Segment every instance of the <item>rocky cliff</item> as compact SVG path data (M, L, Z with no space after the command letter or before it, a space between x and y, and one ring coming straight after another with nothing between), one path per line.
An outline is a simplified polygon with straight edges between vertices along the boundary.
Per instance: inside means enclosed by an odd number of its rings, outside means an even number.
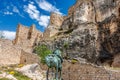
M61 25L62 25L63 21L64 21L64 17L56 13L51 13L50 20L50 22L47 28L43 34L42 40L46 40L50 38L51 37L52 37L58 33Z
M47 40L46 43L46 44L52 47L59 46L63 51L64 55L65 55L70 58L75 58L79 59L80 57L85 59L89 62L90 62L94 63L98 65L102 64L106 64L106 63L112 66L120 67L120 65L118 58L116 55L119 55L120 51L120 0L77 0L75 4L68 10L68 16L64 17L64 19L61 26L59 25L60 28L53 40L48 42ZM51 42L52 46L48 44L50 44ZM58 20L58 21L62 22L59 20ZM41 42L40 42L41 44L43 43ZM118 60L118 61L114 61L117 60ZM52 22L54 22L53 20ZM115 65L116 64L118 65Z

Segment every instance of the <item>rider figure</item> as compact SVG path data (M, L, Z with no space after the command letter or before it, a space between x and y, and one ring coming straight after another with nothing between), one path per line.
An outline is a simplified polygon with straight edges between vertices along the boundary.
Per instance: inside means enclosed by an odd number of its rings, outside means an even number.
M57 47L53 52L53 54L57 55L58 58L60 58L62 64L63 62L63 60L60 49Z

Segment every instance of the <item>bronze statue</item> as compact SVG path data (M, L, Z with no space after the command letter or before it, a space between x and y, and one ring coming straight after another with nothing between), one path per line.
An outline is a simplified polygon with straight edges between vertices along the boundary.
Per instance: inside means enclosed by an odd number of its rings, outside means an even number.
M48 67L47 74L47 80L48 80L49 70L49 68L55 68L56 72L55 76L55 80L61 80L63 78L61 78L62 64L63 60L61 55L61 51L57 48L52 54L50 54L47 56L45 58L46 63ZM60 73L59 77L60 76L58 79L58 73Z

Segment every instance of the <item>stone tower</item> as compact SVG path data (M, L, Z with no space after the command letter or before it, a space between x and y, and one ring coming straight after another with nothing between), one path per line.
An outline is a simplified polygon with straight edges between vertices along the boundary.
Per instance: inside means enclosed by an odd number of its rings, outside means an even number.
M62 24L64 20L64 17L59 14L55 13L51 13L50 20L50 22L47 28L43 34L43 38L46 39L53 36L59 32L60 27Z
M20 24L18 24L16 35L16 37L14 41L13 39L13 44L15 45L19 45L24 49L22 50L29 48L27 47L31 47L34 46L37 42L39 38L42 34L41 32L36 29L35 25L33 25L29 28Z

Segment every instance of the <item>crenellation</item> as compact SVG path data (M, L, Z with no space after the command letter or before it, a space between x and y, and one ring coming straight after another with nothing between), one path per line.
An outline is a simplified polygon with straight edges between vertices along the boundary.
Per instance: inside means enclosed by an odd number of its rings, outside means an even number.
M6 65L17 64L24 63L22 64L26 63L25 64L36 62L38 62L38 57L33 54L32 55L33 49L32 47L39 42L40 38L42 34L42 33L36 29L35 25L32 25L30 28L22 25L20 24L18 24L17 28L16 35L15 39L12 41L8 40L0 39L0 65ZM23 62L22 59L24 60L25 57L26 61L27 62ZM7 59L9 60L6 60Z
M28 47L28 46L32 47L33 46L36 39L36 38L40 36L41 35L42 35L42 33L36 29L35 25L33 25L29 28L24 26L20 24L19 24L17 29L16 36L15 40L13 41L15 45L20 45L24 47ZM38 36L38 35L39 35L39 36Z

